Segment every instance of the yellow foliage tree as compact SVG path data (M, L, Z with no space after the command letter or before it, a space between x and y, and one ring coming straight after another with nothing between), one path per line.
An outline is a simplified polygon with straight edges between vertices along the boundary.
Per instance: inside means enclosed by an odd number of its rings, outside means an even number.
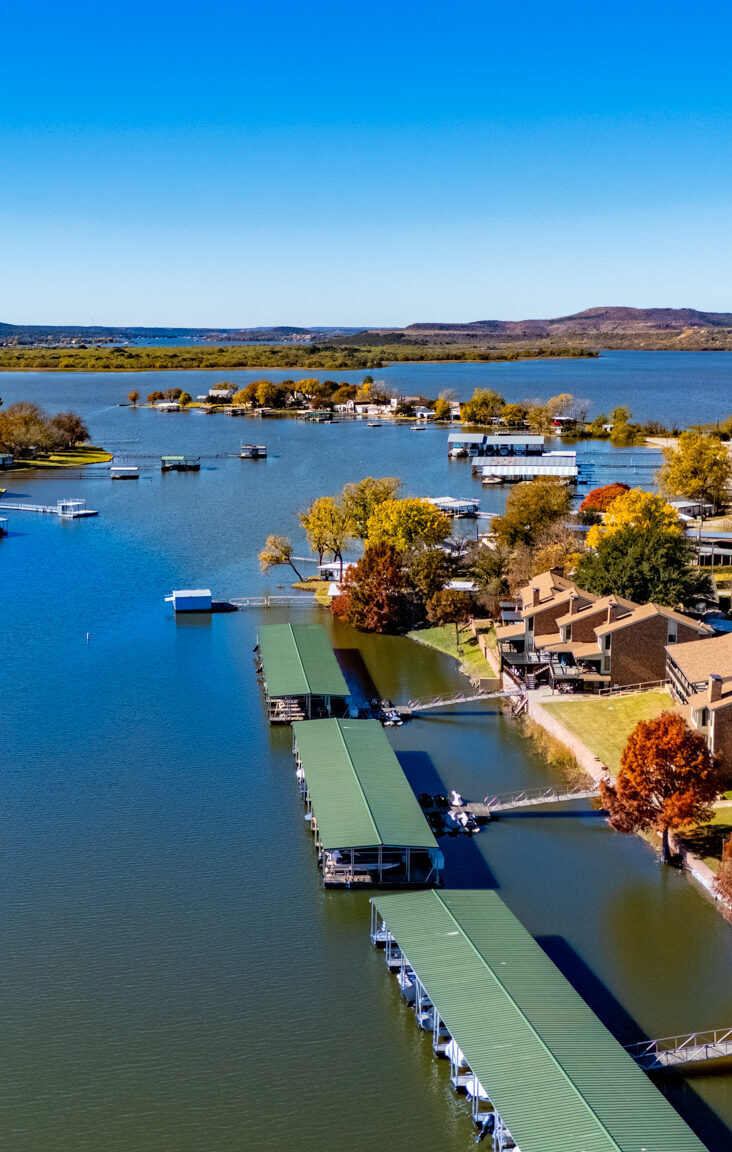
M400 552L421 546L433 546L443 541L450 533L450 521L448 517L428 501L423 499L408 498L399 500L389 499L379 504L368 518L367 535L369 544L384 542L391 544Z
M732 480L732 455L725 444L717 437L694 431L686 431L681 434L675 447L664 449L664 465L659 475L663 488L671 494L693 500L710 501L717 506L725 498Z
M624 527L655 528L668 532L682 534L683 527L677 512L662 496L636 488L625 492L612 502L606 512L602 524L591 526L587 538L588 545L594 549L602 538Z

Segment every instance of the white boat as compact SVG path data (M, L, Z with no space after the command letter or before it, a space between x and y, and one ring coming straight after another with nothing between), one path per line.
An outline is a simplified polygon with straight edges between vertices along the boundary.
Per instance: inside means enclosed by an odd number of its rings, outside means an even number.
M400 970L397 975L397 980L402 994L409 1005L414 1003L416 995L416 980L413 972Z
M242 459L257 459L266 458L267 454L267 449L265 445L259 445L248 444L244 445L241 445L240 455Z
M457 446L453 446L449 451L448 455L453 458L463 458L468 456L468 450L464 447L459 445Z
M491 475L483 476L482 482L484 486L486 485L501 484L502 482L501 478L496 476Z
M367 423L367 427L371 428L382 427L381 422L377 421L370 421L368 422Z

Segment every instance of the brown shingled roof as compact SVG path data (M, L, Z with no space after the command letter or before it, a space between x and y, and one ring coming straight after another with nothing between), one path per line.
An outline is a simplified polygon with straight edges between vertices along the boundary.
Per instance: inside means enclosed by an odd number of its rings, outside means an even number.
M698 631L704 636L710 636L714 633L710 627L683 614L669 608L654 603L650 603L636 608L626 615L608 624L603 625L594 629L598 637L609 634L657 615L661 615ZM694 644L698 642L692 641L688 644ZM686 647L685 644L678 647Z
M667 647L667 651L670 657L691 684L706 682L710 675L718 675L725 678L732 676L732 633L696 641L687 642Z

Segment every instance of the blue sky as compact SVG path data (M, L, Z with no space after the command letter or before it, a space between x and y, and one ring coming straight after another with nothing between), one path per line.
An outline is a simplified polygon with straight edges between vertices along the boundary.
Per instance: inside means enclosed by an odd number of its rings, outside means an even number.
M13 0L4 14L0 102L0 320L16 322L189 325L324 324L404 324L414 321L553 316L603 304L684 306L731 311L732 223L729 165L732 68L730 6L713 3L696 14L680 3L611 6L472 3L231 3L21 4Z

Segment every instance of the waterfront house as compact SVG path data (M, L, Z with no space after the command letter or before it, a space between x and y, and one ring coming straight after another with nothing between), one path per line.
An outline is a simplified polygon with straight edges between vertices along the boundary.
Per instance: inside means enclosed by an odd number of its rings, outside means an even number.
M293 723L293 748L300 793L305 802L325 887L429 885L439 883L444 858L419 804L397 758L378 720L324 719Z
M732 780L732 633L706 639L701 643L683 643L667 649L667 671L669 686L673 697L682 707L686 720L692 728L703 735L711 753L718 758L726 781Z
M0 469L5 470L11 468L13 464L13 455L10 453L0 452Z
M518 621L495 627L502 664L532 686L539 682L570 685L584 691L597 691L605 687L662 682L666 677L666 645L692 642L713 635L710 627L668 607L652 603L641 605L614 595L599 597L578 587L559 567L538 575L521 591L516 608Z
M714 515L715 509L713 504L701 501L683 500L674 500L669 502L670 506L676 510L682 520L686 521L709 517Z
M288 624L266 625L260 629L257 647L259 666L267 707L269 723L289 723L299 720L347 716L349 690L323 627L319 625Z
M231 401L234 395L234 388L224 388L215 386L209 389L208 397L217 401L221 401L226 402Z
M418 404L414 410L414 414L417 420L427 421L434 420L435 414L433 410Z
M692 528L688 536L696 551L699 565L712 567L732 565L732 532L727 532L710 529L700 529Z

